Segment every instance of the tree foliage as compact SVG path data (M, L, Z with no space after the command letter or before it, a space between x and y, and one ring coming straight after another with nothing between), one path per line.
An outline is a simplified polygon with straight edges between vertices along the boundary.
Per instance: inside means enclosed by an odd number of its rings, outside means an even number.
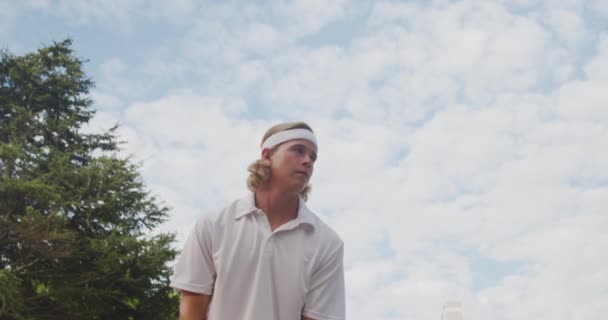
M119 146L115 126L102 133L85 133L80 129L95 115L89 95L94 83L83 72L83 61L76 56L69 38L20 57L5 51L0 52L0 319L160 319L175 318L177 310L177 297L167 285L171 270L167 265L177 254L170 246L175 237L171 234L148 235L167 218L168 209L147 191L135 164L128 158L118 157Z

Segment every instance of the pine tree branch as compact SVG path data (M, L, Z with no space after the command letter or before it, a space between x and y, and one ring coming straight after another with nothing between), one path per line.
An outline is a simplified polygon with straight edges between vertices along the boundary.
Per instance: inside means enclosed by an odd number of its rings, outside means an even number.
M40 261L40 258L34 258L33 260L26 264L19 266L14 269L15 273L19 273L23 270L28 268Z

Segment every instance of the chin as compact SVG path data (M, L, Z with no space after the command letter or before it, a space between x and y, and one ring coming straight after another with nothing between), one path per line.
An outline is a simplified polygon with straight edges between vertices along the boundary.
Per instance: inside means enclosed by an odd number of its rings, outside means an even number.
M292 192L298 193L305 189L305 187L309 184L307 183L299 183L292 185L290 189L294 191Z

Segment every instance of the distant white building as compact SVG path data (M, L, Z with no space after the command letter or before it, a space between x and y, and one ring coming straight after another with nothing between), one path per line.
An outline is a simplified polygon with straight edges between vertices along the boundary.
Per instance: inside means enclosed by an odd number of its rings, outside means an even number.
M442 312L441 320L463 320L462 310L462 306L460 302L459 302L451 301L453 302L448 302L444 304Z

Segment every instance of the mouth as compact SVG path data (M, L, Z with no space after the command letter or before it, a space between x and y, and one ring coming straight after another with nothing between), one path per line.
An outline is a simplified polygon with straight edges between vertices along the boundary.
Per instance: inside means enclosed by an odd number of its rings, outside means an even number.
M297 174L300 174L305 176L308 177L308 173L305 171L296 171Z

